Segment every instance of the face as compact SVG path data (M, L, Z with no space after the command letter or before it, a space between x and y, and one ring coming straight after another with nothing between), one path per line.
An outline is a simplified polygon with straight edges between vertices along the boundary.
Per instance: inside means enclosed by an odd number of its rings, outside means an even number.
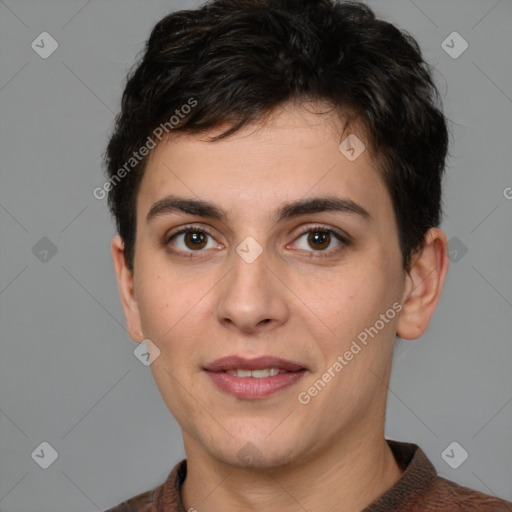
M365 142L363 133L343 131L343 124L333 115L316 115L301 106L288 105L272 116L264 125L248 127L227 139L212 143L204 135L182 136L161 143L151 154L137 200L137 226L132 298L124 304L130 334L137 342L148 337L161 353L150 366L163 399L182 428L188 456L199 453L234 466L255 465L274 467L309 458L348 436L359 439L383 428L387 380L406 281L391 200L367 149L351 162L338 147L341 141L352 132ZM170 197L203 202L199 204L172 202ZM330 202L314 201L326 197Z

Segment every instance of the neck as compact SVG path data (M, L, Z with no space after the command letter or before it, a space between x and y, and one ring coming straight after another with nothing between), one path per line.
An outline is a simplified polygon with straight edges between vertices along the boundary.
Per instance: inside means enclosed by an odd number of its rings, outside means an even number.
M232 512L243 510L253 512L266 511L270 508L284 512L300 510L313 510L323 512L336 510L342 502L344 512L359 512L386 491L400 478L401 472L382 433L364 436L359 432L355 435L340 436L341 440L322 452L306 458L291 466L257 470L234 468L210 458L205 462L204 457L187 456L187 477L181 489L182 499L186 510L195 509L200 512L211 512L215 511Z

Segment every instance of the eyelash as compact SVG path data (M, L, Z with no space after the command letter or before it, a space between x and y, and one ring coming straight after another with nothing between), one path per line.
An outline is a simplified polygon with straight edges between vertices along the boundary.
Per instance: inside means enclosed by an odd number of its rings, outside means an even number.
M351 245L350 240L336 231L319 225L312 226L308 226L297 235L296 239L300 238L304 235L311 232L319 232L328 234L334 236L341 244L338 248L327 250L317 251L313 250L308 252L313 254L309 257L317 258L328 257L338 253L342 249ZM206 234L213 238L214 238L212 233L208 228L193 226L195 225L187 225L166 237L164 243L167 248L171 253L179 255L189 259L205 257L197 255L206 252L201 250L195 251L182 251L169 248L170 242L176 237L182 234L192 232Z

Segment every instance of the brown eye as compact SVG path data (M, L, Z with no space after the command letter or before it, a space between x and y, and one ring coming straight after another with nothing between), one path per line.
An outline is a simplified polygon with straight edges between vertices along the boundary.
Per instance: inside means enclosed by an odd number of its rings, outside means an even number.
M328 247L331 240L331 234L325 231L310 231L308 238L308 242L312 248L319 250L323 250Z
M301 232L293 245L303 251L308 252L310 256L320 257L333 255L350 245L350 239L331 229L320 226L311 226Z
M200 249L204 248L207 242L206 238L205 233L196 231L188 231L184 237L184 242L187 248L194 250Z
M218 248L219 244L217 244L213 236L208 231L194 227L184 227L167 238L165 244L171 252L178 253L189 256L193 253L197 253L199 254L206 253L208 249Z

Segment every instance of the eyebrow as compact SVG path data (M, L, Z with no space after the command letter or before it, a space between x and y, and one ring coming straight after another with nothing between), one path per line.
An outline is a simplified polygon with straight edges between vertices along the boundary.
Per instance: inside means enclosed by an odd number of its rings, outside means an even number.
M285 203L276 211L275 216L276 222L306 214L311 214L325 212L330 212L354 214L367 221L372 219L371 215L360 205L349 199L335 196L326 196L299 200ZM172 213L183 213L208 218L215 219L224 222L228 219L224 210L215 204L204 200L168 195L152 205L146 217L146 223L157 217L163 216Z

